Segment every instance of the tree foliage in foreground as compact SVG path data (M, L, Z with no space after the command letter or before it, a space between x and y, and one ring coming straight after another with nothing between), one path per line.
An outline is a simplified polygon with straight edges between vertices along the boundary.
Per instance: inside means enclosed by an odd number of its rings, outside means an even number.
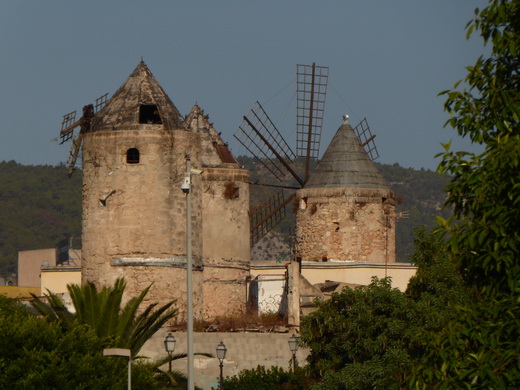
M279 367L272 367L267 369L261 365L256 368L249 370L242 370L238 375L225 379L222 385L222 389L231 390L253 389L258 390L300 390L308 388L312 382L307 375L305 369L298 368L294 374L291 370L285 370Z
M10 298L0 295L0 389L117 389L126 388L127 380L127 359L104 357L102 351L110 344L109 340L98 337L88 326L79 324L65 331L58 322L49 323L35 316L27 310L25 306ZM132 380L135 388L146 389L162 389L160 378L151 366L137 363L132 368Z
M482 10L476 10L474 20L467 25L468 36L477 30L486 44L491 44L491 54L488 58L480 57L474 66L469 67L465 81L469 89L457 90L459 83L450 91L446 91L447 97L445 108L452 116L448 122L460 135L485 148L481 154L450 151L448 144L438 171L454 176L447 189L449 195L447 205L454 207L454 221L439 219L448 241L450 250L459 263L459 269L472 293L473 302L462 307L453 307L458 316L432 337L422 361L411 380L410 385L416 388L520 388L520 321L520 61L520 0L490 0L488 7Z
M111 339L114 347L131 349L132 356L136 356L146 341L152 337L165 323L177 314L177 309L170 309L174 302L170 302L155 310L157 304L151 304L139 313L139 307L151 287L144 289L139 296L132 298L122 307L123 296L126 284L123 278L118 278L113 287L105 286L99 291L94 283L88 282L81 286L72 284L67 285L76 313L71 313L60 298L50 291L46 296L48 303L44 302L35 296L32 302L33 307L50 321L55 322L59 321L67 330L73 329L77 323L87 325L101 338Z
M445 280L434 273L426 271L414 289L415 299L410 292L406 294L392 287L389 279L374 279L367 288L346 288L340 293L335 293L330 300L318 303L318 310L302 319L302 342L311 349L308 359L310 373L313 378L321 380L312 389L398 389L406 385L407 378L419 361L424 352L426 334L441 327L451 315L445 304L449 296L458 296L463 297L464 293L457 290L461 287L457 282L444 284ZM446 257L434 256L440 260L431 267L450 269L450 262ZM441 247L436 242L432 250L438 251ZM426 238L423 233L422 239L422 243Z

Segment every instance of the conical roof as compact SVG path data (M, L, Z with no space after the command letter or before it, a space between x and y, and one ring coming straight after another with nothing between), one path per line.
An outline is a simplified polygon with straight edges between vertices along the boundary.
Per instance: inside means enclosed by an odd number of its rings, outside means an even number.
M387 189L388 186L376 166L370 158L359 141L353 129L346 119L339 128L315 170L309 179L304 188L372 188Z
M201 158L203 166L219 166L223 164L234 164L238 166L238 162L231 153L227 144L221 139L220 134L215 129L209 120L209 116L205 114L203 110L196 104L195 104L190 112L186 117L184 121L185 128L191 131L202 134L201 140L202 152Z
M128 78L107 103L103 109L95 116L93 127L93 131L110 129L117 130L126 130L135 129L147 121L143 120L144 111L148 112L148 117L153 118L147 123L162 124L166 130L182 129L182 117L178 110L159 84L144 62L142 60Z

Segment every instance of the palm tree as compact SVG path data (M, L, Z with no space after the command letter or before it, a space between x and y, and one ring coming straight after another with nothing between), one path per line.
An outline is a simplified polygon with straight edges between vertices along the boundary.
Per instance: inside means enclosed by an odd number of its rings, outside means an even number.
M60 298L55 294L47 290L46 298L48 303L44 302L33 294L32 306L50 321L61 321L65 328L72 328L76 323L85 324L95 331L99 337L112 340L114 346L130 349L132 356L136 356L146 341L152 337L165 323L177 314L177 309L170 309L174 302L174 300L154 310L158 304L151 304L142 312L138 315L138 308L147 294L151 286L142 291L140 295L132 298L122 307L122 299L126 284L123 278L118 278L113 286L104 286L101 291L90 281L81 286L73 284L67 285L76 313L71 313Z

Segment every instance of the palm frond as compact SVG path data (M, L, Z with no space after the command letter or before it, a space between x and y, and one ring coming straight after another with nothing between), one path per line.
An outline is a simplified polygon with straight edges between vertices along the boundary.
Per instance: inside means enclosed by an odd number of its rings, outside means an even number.
M133 328L133 332L128 341L127 348L131 349L134 355L137 354L147 340L153 336L164 324L178 313L177 309L170 309L175 302L176 301L171 301L153 312L151 311L156 305L149 305L145 311L136 319L135 325Z
M71 326L75 319L75 315L69 311L59 296L53 293L47 289L47 294L44 295L49 303L43 302L40 298L33 294L31 294L33 297L31 304L34 308L50 322L58 321L62 321L63 325L67 327Z

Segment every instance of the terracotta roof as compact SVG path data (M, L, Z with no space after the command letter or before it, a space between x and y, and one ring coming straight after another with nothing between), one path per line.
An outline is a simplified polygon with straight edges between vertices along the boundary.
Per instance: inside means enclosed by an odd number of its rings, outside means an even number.
M315 170L309 179L304 188L375 188L386 189L389 187L375 165L361 145L353 129L348 122L344 122L339 128Z
M144 62L142 60L128 78L107 103L105 107L98 113L96 114L93 125L93 131L110 129L119 130L133 129L138 128L144 123L140 112L141 106L145 106L154 113L158 113L157 119L152 123L156 125L163 125L166 130L182 129L182 117L178 110L159 84Z

